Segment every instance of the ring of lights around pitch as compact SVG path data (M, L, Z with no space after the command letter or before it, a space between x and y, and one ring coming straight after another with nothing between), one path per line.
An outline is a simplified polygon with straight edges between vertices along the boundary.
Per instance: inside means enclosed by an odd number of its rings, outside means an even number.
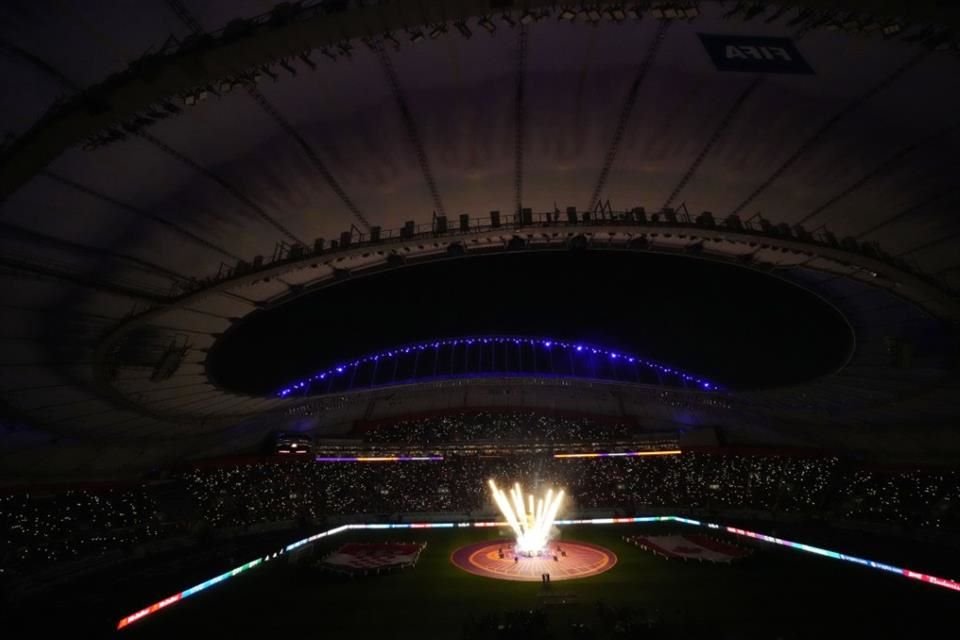
M500 580L534 582L541 582L543 573L549 573L551 582L587 578L601 574L613 568L619 562L616 554L605 548L588 543L575 541L551 542L548 548L552 551L560 549L566 552L566 557L557 552L559 560L554 562L552 556L528 558L522 557L515 563L512 551L513 541L504 539L476 543L459 548L451 554L451 562L460 569L474 575ZM503 558L498 557L500 548L504 550Z

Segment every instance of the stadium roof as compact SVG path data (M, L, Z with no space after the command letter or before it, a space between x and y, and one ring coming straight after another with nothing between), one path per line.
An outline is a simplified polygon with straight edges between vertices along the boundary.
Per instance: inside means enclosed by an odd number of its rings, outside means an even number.
M213 384L205 366L208 350L237 319L352 275L482 251L586 248L668 252L757 269L811 289L843 312L855 332L855 350L841 369L806 385L732 394L720 413L673 415L675 424L751 424L762 434L894 454L950 456L959 451L952 424L958 413L955 361L960 229L956 223L960 96L956 11L938 3L905 3L878 14L861 3L620 3L586 8L537 2L285 3L262 15L263 3L158 1L90 10L83 2L4 4L0 43L4 87L0 190L0 277L3 283L0 371L5 420L0 452L10 474L97 474L238 447L279 426L302 399L240 394ZM337 399L313 419L321 426L349 420L381 396L371 393ZM624 408L656 391L616 387ZM577 207L577 225L568 223L567 207Z

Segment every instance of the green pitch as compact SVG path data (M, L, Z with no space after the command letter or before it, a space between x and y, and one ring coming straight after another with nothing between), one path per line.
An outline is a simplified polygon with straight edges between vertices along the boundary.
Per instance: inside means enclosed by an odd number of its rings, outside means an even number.
M508 582L469 575L450 564L450 554L464 544L501 537L496 530L410 530L386 532L347 532L315 546L316 558L343 543L384 540L429 542L416 567L384 575L348 578L329 575L302 563L280 562L259 568L139 622L119 635L131 638L210 637L305 638L451 638L764 637L912 637L921 628L933 628L946 623L960 604L960 595L866 569L787 550L759 546L752 556L730 566L662 559L623 542L623 535L687 530L622 526L563 527L561 539L581 540L604 546L618 555L618 564L606 573L586 579L553 583L547 590L539 583Z

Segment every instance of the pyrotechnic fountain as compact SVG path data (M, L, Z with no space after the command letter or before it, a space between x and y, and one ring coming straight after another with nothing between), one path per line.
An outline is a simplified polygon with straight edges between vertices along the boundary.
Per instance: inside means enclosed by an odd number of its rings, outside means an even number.
M567 539L561 543L551 538L558 514L565 498L564 490L549 489L540 498L524 494L518 482L508 490L500 490L492 479L488 483L495 502L516 539L512 546L500 537L493 539L487 538L458 548L451 556L451 562L462 570L475 575L503 580L533 582L540 581L546 583L583 578L600 574L615 566L618 559L613 552L593 544ZM492 526L500 523L486 522L474 526Z
M509 496L490 479L489 483L495 502L516 536L516 553L524 555L535 555L545 550L548 544L550 533L564 497L564 491L560 490L555 493L551 487L544 496L538 499L533 494L528 494L525 501L519 482L510 489Z

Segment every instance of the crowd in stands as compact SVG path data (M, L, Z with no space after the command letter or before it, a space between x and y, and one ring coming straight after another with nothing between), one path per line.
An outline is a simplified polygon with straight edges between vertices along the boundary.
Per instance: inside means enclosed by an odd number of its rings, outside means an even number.
M427 445L456 442L486 441L535 441L545 443L594 441L612 441L630 437L634 427L626 422L606 421L588 417L551 416L532 412L476 412L453 415L441 415L400 420L360 427L364 440L370 443L383 443L413 445Z
M805 457L727 453L720 449L710 452L688 452L675 456L638 458L556 459L549 454L522 454L485 457L477 455L447 456L443 461L380 463L317 463L306 459L280 463L273 459L175 473L163 486L161 500L156 484L111 491L74 490L51 497L16 495L0 497L0 570L23 571L66 559L134 545L157 535L159 530L238 527L290 519L315 526L334 516L368 514L374 519L393 518L404 512L477 512L491 509L486 480L492 477L504 484L518 480L531 490L552 483L565 487L574 508L609 508L624 514L639 514L650 508L743 509L899 525L912 530L929 528L960 531L960 471L875 471L833 456ZM445 426L445 435L477 433L472 418L463 427ZM568 424L545 432L569 435L579 428ZM517 426L505 421L502 434Z
M0 496L0 576L11 567L40 567L75 557L100 554L111 550L127 548L156 536L159 532L160 518L152 499L142 486L121 491L112 490L98 491L76 490L49 496L39 496L27 494Z
M960 491L958 487L958 473L949 471L939 472L926 472L910 471L892 474L860 469L856 469L845 475L843 482L838 486L836 506L838 515L847 519L907 523L922 529L957 528L960 524L957 511L960 507Z

